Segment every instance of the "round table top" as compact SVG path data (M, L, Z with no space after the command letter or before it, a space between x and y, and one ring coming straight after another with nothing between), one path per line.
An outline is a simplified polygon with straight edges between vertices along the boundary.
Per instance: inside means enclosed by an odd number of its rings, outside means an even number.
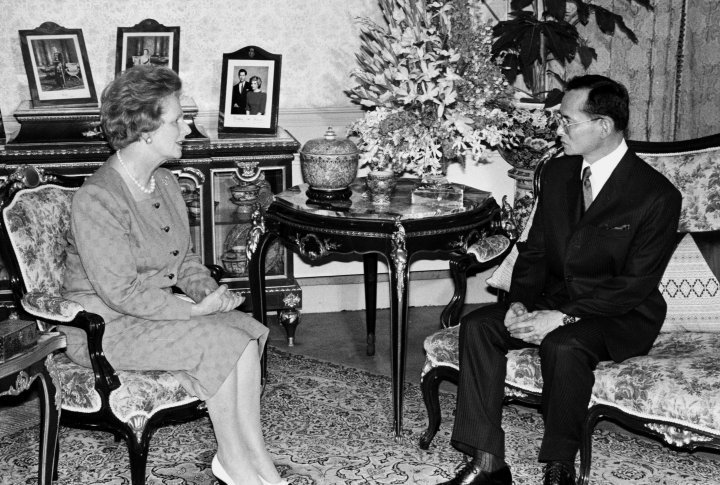
M483 207L492 196L489 192L455 183L450 184L463 192L462 204L432 201L426 199L421 203L411 201L411 191L418 184L418 179L410 178L399 178L395 191L389 204L385 205L374 204L367 193L364 176L355 180L350 186L352 193L350 199L324 202L315 202L308 199L307 194L308 184L297 185L275 195L275 203L305 214L311 214L325 217L383 221L390 220L401 221L441 217L474 211Z

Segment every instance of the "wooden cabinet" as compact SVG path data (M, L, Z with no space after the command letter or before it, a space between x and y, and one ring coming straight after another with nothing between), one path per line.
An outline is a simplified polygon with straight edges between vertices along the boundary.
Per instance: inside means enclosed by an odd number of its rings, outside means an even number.
M257 204L266 209L273 200L273 195L291 186L291 166L300 143L286 130L279 128L276 135L217 139L206 136L192 124L193 110L183 107L193 131L184 144L182 159L168 161L164 166L173 171L179 180L187 206L194 249L201 256L205 264L217 264L228 272L223 282L235 289L249 294L245 240L249 232L253 207ZM19 133L0 148L0 179L4 179L21 165L31 164L53 173L76 176L86 176L94 172L111 154L112 150L99 133L97 108L66 113L65 119L56 112L18 109L15 117L22 123ZM301 306L301 290L293 276L293 255L278 243L267 251L266 265L268 309L273 310ZM0 269L0 301L11 301L6 271ZM250 310L249 296L243 309Z

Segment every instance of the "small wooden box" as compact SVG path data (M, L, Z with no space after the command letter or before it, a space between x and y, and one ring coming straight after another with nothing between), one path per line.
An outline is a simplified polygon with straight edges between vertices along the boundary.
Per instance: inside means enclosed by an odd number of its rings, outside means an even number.
M0 363L10 359L16 355L35 346L38 340L39 336L38 330L36 322L12 319L0 321Z

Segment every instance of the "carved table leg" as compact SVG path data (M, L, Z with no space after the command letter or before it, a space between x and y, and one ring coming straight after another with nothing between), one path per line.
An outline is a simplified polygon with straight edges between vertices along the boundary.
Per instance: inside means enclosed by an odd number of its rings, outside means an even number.
M376 309L377 295L377 271L378 255L375 253L368 253L363 255L364 275L364 283L366 314L367 342L367 346L366 355L371 356L375 354Z
M299 315L299 311L292 307L290 308L282 309L278 311L278 318L279 322L284 328L286 332L289 348L294 346L295 331L300 322Z
M391 243L392 249L388 261L390 265L390 290L391 296L390 300L392 378L394 419L394 429L396 439L400 439L402 432L402 420L404 393L404 382L406 351L406 338L408 319L408 253L406 247L405 229L400 222L396 222L397 231L393 233Z
M266 309L267 305L265 291L266 286L265 277L265 255L270 243L278 237L266 229L263 215L258 206L252 214L252 224L246 248L247 253L249 282L251 293L252 307L253 317L262 323L267 326L267 320ZM261 385L264 387L267 375L267 352L263 351L261 361Z

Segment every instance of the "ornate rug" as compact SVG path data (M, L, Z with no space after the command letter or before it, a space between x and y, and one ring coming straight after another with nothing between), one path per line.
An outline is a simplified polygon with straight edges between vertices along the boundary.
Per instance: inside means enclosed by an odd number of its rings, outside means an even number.
M429 451L419 450L417 442L427 423L417 375L410 375L405 394L404 435L398 442L392 436L391 386L389 378L338 365L287 353L269 348L270 377L263 398L263 425L269 448L282 474L294 485L327 484L435 484L451 477L463 457L449 446L454 396L442 393L443 424ZM626 434L599 430L594 434L592 484L720 484L720 455L693 454L673 451L657 443L638 439ZM209 420L204 419L186 424L162 428L152 437L147 469L147 484L188 485L207 485L216 483L209 467L216 445ZM126 445L115 442L110 434L62 427L58 484L101 484L124 485L131 483ZM541 478L541 465L536 461L542 429L542 419L536 411L508 405L504 413L508 459L516 484L537 484ZM38 426L33 426L0 438L0 483L9 485L36 484Z

